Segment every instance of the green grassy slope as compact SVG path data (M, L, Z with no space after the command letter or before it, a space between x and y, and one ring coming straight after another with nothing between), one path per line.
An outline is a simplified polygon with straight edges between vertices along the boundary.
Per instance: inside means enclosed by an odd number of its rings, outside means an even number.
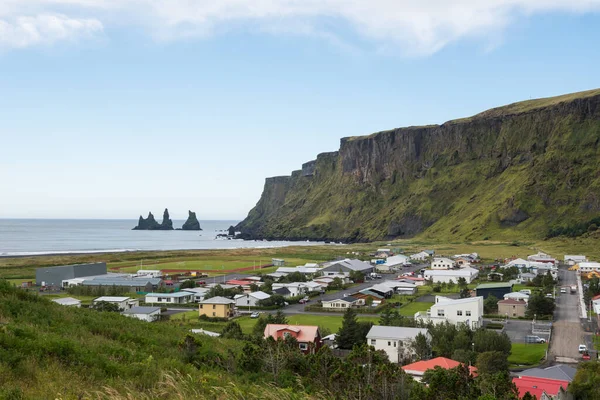
M600 215L600 176L598 169L600 158L600 89L553 98L528 101L488 111L467 119L454 121L439 126L415 127L383 132L360 138L343 138L339 153L328 153L317 158L315 174L294 173L291 177L267 181L263 195L256 206L238 228L254 237L362 240L388 240L395 237L420 235L424 239L452 240L511 239L542 239L551 227L583 222Z

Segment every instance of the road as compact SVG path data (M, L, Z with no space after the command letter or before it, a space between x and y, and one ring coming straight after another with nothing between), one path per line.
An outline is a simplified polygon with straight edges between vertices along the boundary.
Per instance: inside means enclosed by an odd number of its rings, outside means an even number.
M560 357L562 361L578 361L582 358L578 351L578 345L584 343L584 335L579 314L578 294L571 294L568 290L566 294L560 294L560 287L576 285L576 272L560 268L559 272L559 283L557 288L556 307L554 315L554 321L552 336L550 344L550 355L554 357ZM566 358L572 360L565 360L561 358Z

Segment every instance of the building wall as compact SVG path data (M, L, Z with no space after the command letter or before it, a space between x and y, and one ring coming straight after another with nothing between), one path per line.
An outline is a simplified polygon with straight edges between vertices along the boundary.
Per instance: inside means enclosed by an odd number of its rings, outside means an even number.
M209 317L213 317L226 318L230 317L233 311L233 305L217 304L199 304L199 315L205 315Z
M464 277L467 283L471 283L475 276L472 277L468 275L464 276L452 275L437 275L429 273L426 271L424 275L425 280L426 279L430 279L435 283L440 283L444 282L448 283L451 279L454 283L457 283L459 278Z
M87 276L102 275L107 273L106 263L91 263L89 264L71 265L67 266L49 267L40 268L36 269L36 285L41 285L43 281L46 286L62 286L62 281L64 280Z
M504 304L498 303L498 315L504 315L508 314L509 317L524 317L526 310L526 305L525 303L518 305L508 304Z
M431 268L435 270L446 270L451 269L455 266L453 262L449 262L445 260L438 260L434 259L431 264Z
M190 296L184 297L171 297L165 296L167 297L155 296L146 296L145 298L145 302L147 303L170 304L184 304L189 303L192 297L192 295L190 292Z
M158 312L154 314L122 314L128 317L134 318L145 321L150 322L156 321L159 317L159 313Z
M257 304L259 300L255 297L249 296L247 294L235 300L238 307L242 307L246 306L247 307L249 306L254 307L259 305Z
M452 304L440 304L442 305L434 304L430 309L431 315L434 317L443 317L452 324L463 323L468 323L471 328L476 328L480 327L483 313L483 300L475 301L466 303ZM444 314L443 316L437 312L443 310Z
M336 308L338 309L343 308L347 308L350 306L349 303L348 303L344 301L337 301L335 302L322 302L323 308Z

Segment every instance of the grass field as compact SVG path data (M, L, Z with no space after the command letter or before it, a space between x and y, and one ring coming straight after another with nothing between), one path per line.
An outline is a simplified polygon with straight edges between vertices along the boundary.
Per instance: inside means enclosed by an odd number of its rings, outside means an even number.
M327 329L334 333L337 332L342 325L342 315L321 315L297 314L288 316L287 317L289 324L294 325L317 325ZM198 320L198 311L189 311L191 312L180 313L171 317L171 323L179 324L184 323L192 328L201 328L212 331L221 332L227 322L208 322ZM258 319L253 319L247 316L243 316L235 319L234 321L238 322L244 333L251 333L253 328ZM359 316L358 321L367 321L377 323L379 319L378 317L371 317Z
M509 364L514 365L525 365L530 366L539 364L545 355L548 345L546 344L534 344L512 343L511 354L508 358Z
M421 311L426 311L435 303L423 302L417 302L413 301L403 306L399 309L399 313L404 316L410 317L414 317L415 313Z

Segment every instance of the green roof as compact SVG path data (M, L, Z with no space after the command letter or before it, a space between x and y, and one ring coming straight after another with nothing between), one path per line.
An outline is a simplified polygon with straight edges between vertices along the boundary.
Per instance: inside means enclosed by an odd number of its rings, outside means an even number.
M500 288L512 288L513 284L508 282L501 282L499 283L487 283L478 285L475 289L481 289Z

